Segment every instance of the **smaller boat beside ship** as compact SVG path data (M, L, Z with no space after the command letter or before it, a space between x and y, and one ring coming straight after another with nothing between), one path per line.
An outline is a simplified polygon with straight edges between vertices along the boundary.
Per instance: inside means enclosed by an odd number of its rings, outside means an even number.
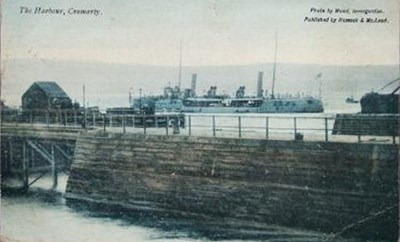
M350 97L348 97L345 99L346 103L352 104L356 104L360 102L359 101L355 99L354 98L352 94Z

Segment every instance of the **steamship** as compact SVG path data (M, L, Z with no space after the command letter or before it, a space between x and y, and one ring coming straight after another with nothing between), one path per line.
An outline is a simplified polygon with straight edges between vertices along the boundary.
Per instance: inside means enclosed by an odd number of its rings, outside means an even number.
M264 97L262 88L263 80L263 72L258 72L257 96L245 96L245 86L240 86L236 93L235 97L231 97L226 95L217 95L217 86L211 86L206 95L202 96L196 96L195 91L197 74L192 74L192 83L191 88L183 91L177 86L173 88L169 87L164 88L164 94L160 96L142 97L132 100L131 105L135 110L151 110L150 112L160 113L165 112L215 113L316 113L323 112L323 105L321 99L310 95L297 95L275 96L273 93L269 96Z
M179 85L174 88L168 87L164 88L164 95L159 96L135 99L131 103L132 107L140 112L150 113L155 112L181 112L204 113L316 113L323 112L323 105L321 99L308 95L297 95L275 96L274 92L276 68L277 48L277 34L276 32L274 64L271 95L264 97L262 88L263 84L263 72L258 72L257 92L257 96L245 96L245 86L241 86L236 92L236 97L231 97L224 95L217 95L216 86L211 86L206 95L197 97L195 92L196 86L197 73L192 75L191 89L186 89L182 92L180 89L182 65L182 45L180 49L179 74ZM317 77L318 79L321 75L321 72Z

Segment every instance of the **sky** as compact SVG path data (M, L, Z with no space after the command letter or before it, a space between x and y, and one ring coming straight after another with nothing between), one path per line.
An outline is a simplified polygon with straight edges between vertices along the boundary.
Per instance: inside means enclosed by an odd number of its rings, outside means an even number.
M290 63L310 63L328 65L374 65L399 63L399 0L393 0L250 0L111 0L85 0L3 0L2 11L2 37L1 55L3 68L8 59L36 59L101 62L110 63L161 65L176 66L179 61L180 45L182 41L182 56L184 65L196 66L203 65L233 65L270 62L274 62L275 32L277 32L278 46L277 62ZM21 14L21 7L36 8L70 9L100 9L101 15L73 15ZM315 17L356 18L367 17L387 19L387 23L310 23L304 21L305 17ZM335 8L350 9L377 9L384 11L380 14L332 14L311 12L311 8L320 9Z
M277 44L277 70L277 91L305 91L304 86L315 90L315 76L321 71L325 82L349 83L351 87L357 87L361 93L377 86L375 80L380 80L384 83L400 75L399 67L394 73L392 67L380 69L368 68L372 66L399 66L399 17L400 1L395 0L177 0L1 0L1 98L14 107L20 105L20 97L34 81L55 81L74 99L81 99L82 85L86 85L88 99L91 103L109 105L122 105L114 97L126 97L129 90L141 90L146 93L161 93L163 86L177 84L180 55L182 56L182 84L188 86L193 70L198 72L198 90L206 90L211 85L217 85L219 89L234 92L239 85L246 85L249 91L254 89L256 73L263 70L266 74L265 89L270 89L275 50ZM306 22L305 17L322 19L329 18L359 19L363 18L382 19L385 23ZM36 8L47 9L60 9L66 14L34 14ZM71 9L100 11L98 16L70 14ZM336 66L360 66L364 68L356 71L336 70ZM350 13L328 13L328 9L348 9ZM355 10L377 10L381 13L351 13ZM284 63L292 65L310 64L309 66L285 67ZM21 12L21 8L32 9L31 13ZM361 84L370 82L375 84L367 85ZM333 84L322 86L328 88Z

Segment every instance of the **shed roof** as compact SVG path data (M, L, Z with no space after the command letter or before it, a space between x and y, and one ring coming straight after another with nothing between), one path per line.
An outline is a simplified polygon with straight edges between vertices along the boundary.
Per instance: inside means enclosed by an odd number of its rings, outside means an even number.
M43 81L39 81L41 82L36 82L32 85L37 85L47 96L52 97L58 97L69 98L69 97L59 85L55 82Z

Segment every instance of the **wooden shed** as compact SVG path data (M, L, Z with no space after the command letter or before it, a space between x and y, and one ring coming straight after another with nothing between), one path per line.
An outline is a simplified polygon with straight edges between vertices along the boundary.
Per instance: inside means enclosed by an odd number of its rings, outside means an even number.
M42 82L36 82L31 85L28 89L22 96L22 110L27 111L31 111L35 110L36 111L54 109L72 109L72 102L70 98L62 88L55 82L40 81Z

